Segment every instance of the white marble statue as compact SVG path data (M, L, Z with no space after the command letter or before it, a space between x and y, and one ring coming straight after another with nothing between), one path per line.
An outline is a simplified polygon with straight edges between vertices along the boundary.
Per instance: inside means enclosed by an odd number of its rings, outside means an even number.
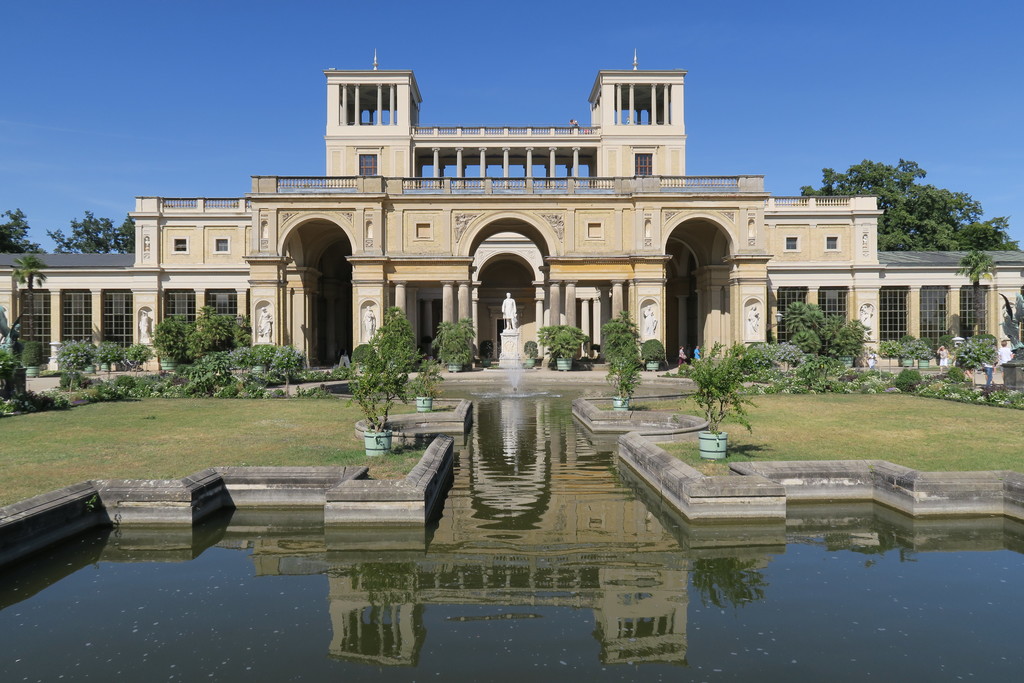
M870 303L863 303L859 309L859 319L862 324L870 330L871 330L874 316L874 306Z
M505 325L505 329L511 331L518 328L517 307L515 300L511 298L511 294L506 292L506 297L503 301L501 307L502 315Z
M656 314L656 304L651 304L643 308L643 331L645 339L655 338L657 333L658 321Z
M152 344L152 338L151 334L152 330L152 319L150 316L148 309L141 309L139 315L139 344Z
M363 317L363 323L365 339L368 341L373 337L377 329L377 322L373 307L368 305L364 310Z
M759 336L760 318L760 311L757 303L753 303L748 310L747 319L748 337L754 338Z
M257 327L257 341L261 343L271 343L272 339L274 322L272 313L269 304L263 307L260 312Z

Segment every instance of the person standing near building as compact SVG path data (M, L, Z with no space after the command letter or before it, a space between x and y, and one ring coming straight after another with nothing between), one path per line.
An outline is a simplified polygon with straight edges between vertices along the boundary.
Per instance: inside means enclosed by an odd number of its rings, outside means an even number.
M940 368L948 371L950 355L948 349L943 345L939 345L937 352L939 360L939 364Z
M700 350L699 345L695 347L692 355L693 359L698 361L701 360L701 352Z
M684 346L680 346L678 352L678 364L680 368L687 362L687 357Z
M1003 340L998 350L997 366L1001 367L1014 359L1014 353L1009 344L1009 340Z

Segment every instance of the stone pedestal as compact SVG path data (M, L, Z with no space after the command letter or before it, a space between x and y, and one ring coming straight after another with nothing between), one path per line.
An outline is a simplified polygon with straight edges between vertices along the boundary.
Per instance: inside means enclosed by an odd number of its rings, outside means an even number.
M1018 360L1014 360L1002 365L1002 369L1004 374L1004 384L1007 390L1024 391L1024 362Z
M522 359L520 341L520 331L516 329L514 330L506 330L501 333L501 342L499 360L499 369L522 368Z

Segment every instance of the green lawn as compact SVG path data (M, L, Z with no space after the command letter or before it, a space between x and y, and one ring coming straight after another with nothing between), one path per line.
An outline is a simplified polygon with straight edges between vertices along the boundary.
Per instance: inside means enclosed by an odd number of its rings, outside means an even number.
M403 477L421 457L422 449L368 460L353 428L363 414L346 400L147 399L143 400L85 405L66 410L0 418L0 439L4 442L0 462L0 506L88 479L118 478L176 478L213 466L243 465L262 466L368 465L374 478ZM410 412L414 408L398 405L398 412Z
M737 424L724 425L729 434L729 461L860 459L880 459L924 471L1024 470L1024 413L1016 410L956 403L895 394L859 395L775 395L754 397L755 406L749 410L753 431L749 433ZM728 465L715 465L699 459L696 443L661 444L667 451L707 473L723 473ZM678 402L684 413L697 414L694 405ZM667 402L659 402L650 408L667 409Z

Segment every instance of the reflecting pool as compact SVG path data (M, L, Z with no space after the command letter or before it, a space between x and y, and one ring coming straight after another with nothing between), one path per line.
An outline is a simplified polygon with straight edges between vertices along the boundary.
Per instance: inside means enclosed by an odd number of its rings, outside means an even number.
M476 405L475 429L459 453L454 484L441 519L429 533L367 529L323 529L321 511L229 512L188 531L125 530L88 534L0 574L0 680L214 680L218 681L361 680L806 680L1017 680L1024 662L1016 627L1024 598L1024 528L1006 520L918 522L873 505L796 506L785 523L693 526L663 508L626 472L619 472L611 439L594 442L570 415L569 397L553 391L519 395L503 393L471 395Z

